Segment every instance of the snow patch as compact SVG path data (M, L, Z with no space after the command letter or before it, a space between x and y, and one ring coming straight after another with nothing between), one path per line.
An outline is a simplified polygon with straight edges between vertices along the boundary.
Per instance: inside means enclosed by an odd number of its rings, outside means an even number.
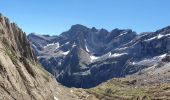
M114 54L110 56L112 57L118 57L128 54L126 53L114 53Z
M149 39L143 41L149 41L153 40L157 38L157 36L151 38Z
M163 55L156 56L152 58L148 59L145 59L138 62L132 62L133 65L146 65L150 66L153 65L153 64L158 62L165 57L166 57L167 54L161 54Z
M90 51L87 46L87 41L85 40L84 39L85 43L85 48L87 52L91 52Z
M124 35L128 33L129 32L125 32L121 34L117 37Z
M163 37L170 36L170 33L165 35L159 34L156 36L149 39L143 41L150 41L156 39L161 39Z
M87 49L87 45L85 45L86 51L89 52L90 52L88 48Z
M114 57L114 58L122 56L128 53L117 53L111 54L113 53L109 52L108 53L101 56L97 56L99 57L92 55L90 56L91 62L97 61L98 59L102 60L100 59L104 60L108 58L110 58Z
M163 58L167 56L167 55L168 54L164 54L156 57Z
M110 51L108 54L108 57L111 57L112 55Z
M56 49L58 49L60 45L59 45L58 41L57 43L54 43L48 44L42 48L46 48L50 46L55 46L56 44Z
M72 48L76 46L75 42L72 46Z
M62 52L63 55L67 55L70 51L69 50L65 52Z
M137 63L133 62L132 61L132 65L135 65Z
M64 43L67 44L69 44L69 42Z
M124 50L128 48L129 47L124 47L115 49L116 50Z
M91 62L92 62L98 59L100 57L97 57L93 55L90 56Z
M157 37L157 39L159 39L165 36L161 34L160 33Z

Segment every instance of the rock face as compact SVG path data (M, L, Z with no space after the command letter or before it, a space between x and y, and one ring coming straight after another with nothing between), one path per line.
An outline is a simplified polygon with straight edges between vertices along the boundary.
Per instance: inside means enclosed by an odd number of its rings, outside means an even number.
M69 100L73 98L66 98L64 97L70 97L66 95L68 94L66 92L62 86L58 85L54 78L38 64L38 62L31 46L24 32L14 23L10 23L8 19L0 14L0 100L57 100L60 98L63 100Z
M34 48L39 61L44 67L47 70L54 75L59 82L66 86L71 87L77 87L88 88L93 87L105 81L114 77L123 77L127 75L134 74L141 71L143 69L148 68L156 64L160 61L169 53L170 49L170 27L164 28L155 32L147 33L143 33L138 35L133 31L129 29L122 30L120 29L115 29L110 32L104 29L88 28L84 26L80 25L73 25L70 30L64 32L58 36L37 35L33 33L28 35L28 39L31 41Z

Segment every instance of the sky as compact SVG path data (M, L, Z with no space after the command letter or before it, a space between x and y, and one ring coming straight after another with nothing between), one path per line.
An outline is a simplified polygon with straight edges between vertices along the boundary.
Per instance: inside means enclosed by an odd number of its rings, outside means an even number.
M34 32L38 34L58 35L65 31L67 31L71 26L76 24L80 24L84 25L88 27L104 28L110 31L115 28L126 29L132 29L138 33L145 32L155 31L164 27L170 25L170 0L0 0L0 12L7 17L13 22L18 23L16 24L24 30L28 34Z

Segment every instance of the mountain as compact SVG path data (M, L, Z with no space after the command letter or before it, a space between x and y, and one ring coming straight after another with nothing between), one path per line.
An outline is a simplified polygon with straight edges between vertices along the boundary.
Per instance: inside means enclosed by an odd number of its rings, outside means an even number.
M65 32L58 36L41 35L31 34L27 37L32 41L32 46L29 42L24 32L14 23L10 23L9 19L0 14L0 87L0 100L148 100L168 100L170 96L170 78L170 70L169 39L170 27L167 27L152 33L145 33L138 35L133 31L128 29L124 30L116 29L110 32L104 29L88 28L81 25L74 25L69 31ZM68 88L61 85L55 80L55 78L63 84L67 86L71 86L87 88L97 86L90 89ZM44 69L38 62L38 59L44 67L56 77L54 77ZM123 78L113 78L115 77L125 77ZM33 50L34 47L35 53Z
M0 14L0 66L0 100L60 100L77 100L75 95L71 94L70 89L67 89L56 82L55 78L41 67L41 66L38 62L36 57L30 44L25 33L14 23L10 23L9 19Z
M138 34L130 29L115 29L110 32L104 29L88 28L82 25L77 24L72 26L68 31L64 32L58 36L39 35L32 33L27 36L30 41L31 41L37 57L39 61L44 67L48 71L55 76L58 81L64 85L70 87L88 88L97 86L99 84L113 78L126 77L124 76L135 74L140 72L145 69L151 68L151 66L156 65L160 63L162 59L169 55L170 47L170 27L166 27L155 32L147 32Z
M170 78L169 80L170 74L170 55L168 55L161 60L148 68L146 68L135 74L129 75L123 78L114 78L95 87L90 89L87 89L85 90L90 100L92 99L95 100L169 100L170 98ZM78 91L79 93L82 91Z

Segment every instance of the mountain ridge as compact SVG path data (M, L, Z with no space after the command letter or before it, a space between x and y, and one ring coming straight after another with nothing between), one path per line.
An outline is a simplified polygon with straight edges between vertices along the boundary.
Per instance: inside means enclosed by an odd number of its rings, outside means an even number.
M115 29L110 32L104 29L88 28L82 25L73 25L68 31L64 32L58 36L52 36L46 37L45 41L42 39L38 40L39 35L32 36L28 35L28 39L37 47L42 49L35 49L40 62L44 67L47 70L54 75L55 75L57 80L61 83L66 86L72 87L81 87L86 88L93 87L103 82L115 77L123 77L130 74L133 74L143 69L150 67L150 65L136 65L135 62L139 62L145 59L152 58L162 55L166 53L168 54L169 49L168 45L169 41L168 37L170 32L169 27L164 28L155 32L148 33L146 32L142 34L138 34L130 29ZM66 83L65 79L69 79L70 81ZM73 49L77 47L79 49ZM160 56L158 59L162 59Z
M125 30L121 30L117 33L111 34L104 30L100 31L94 28L85 31L84 33L77 37L73 36L72 40L62 37L45 35L41 36L34 34L31 35L32 41L32 46L28 40L26 34L14 23L10 23L10 20L0 14L0 86L0 100L72 100L99 100L104 99L111 100L115 99L122 100L134 100L157 99L162 100L169 99L169 94L170 60L169 49L170 51L169 43L170 29L167 27L156 32L142 34L137 36L131 31ZM51 74L46 71L38 64L38 59L41 63L48 71L52 73L59 82L66 86L73 87L90 88L92 89L68 88L60 85ZM114 44L113 48L109 47L111 43ZM119 44L115 45L120 38ZM110 34L106 37L106 33ZM127 35L129 39L125 39ZM111 37L117 37L115 38L109 38ZM107 49L101 49L107 47Z

